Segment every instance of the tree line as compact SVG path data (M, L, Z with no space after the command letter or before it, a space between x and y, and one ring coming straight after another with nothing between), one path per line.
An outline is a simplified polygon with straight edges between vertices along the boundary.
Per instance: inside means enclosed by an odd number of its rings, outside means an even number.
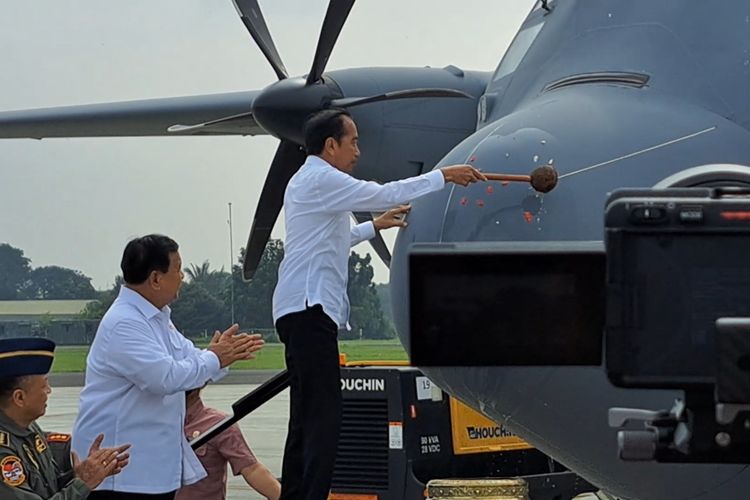
M0 300L54 300L77 299L97 299L97 292L91 283L91 279L79 271L57 266L47 266L32 268L30 259L24 256L23 251L4 242L0 247Z
M243 282L241 266L235 263L230 273L223 268L213 270L208 260L199 265L191 264L184 269L186 277L180 291L180 297L171 305L173 321L182 332L191 337L210 336L214 330L226 328L232 321L232 303L234 307L234 320L244 329L273 331L272 296L277 280L278 267L283 257L283 241L271 240L267 245L254 277L249 283ZM25 257L22 250L7 244L0 244L0 300L61 299L97 299L87 306L82 316L87 319L100 319L116 297L122 282L122 276L117 276L111 289L97 292L91 284L91 279L79 271L56 266L32 268L30 259ZM349 258L349 278L348 291L351 304L350 331L340 331L340 339L362 338L373 339L391 338L396 335L389 314L384 313L391 306L382 302L380 296L386 297L384 286L372 283L374 272L370 255L361 256L352 251Z

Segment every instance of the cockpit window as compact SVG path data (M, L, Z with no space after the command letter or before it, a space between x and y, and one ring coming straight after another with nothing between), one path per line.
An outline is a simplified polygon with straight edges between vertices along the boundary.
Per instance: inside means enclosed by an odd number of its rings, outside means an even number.
M497 81L514 72L524 57L538 35L544 25L545 19L543 15L544 11L537 13L533 11L531 16L538 16L535 23L527 26L518 33L508 49L492 80ZM536 12L539 7L535 7Z

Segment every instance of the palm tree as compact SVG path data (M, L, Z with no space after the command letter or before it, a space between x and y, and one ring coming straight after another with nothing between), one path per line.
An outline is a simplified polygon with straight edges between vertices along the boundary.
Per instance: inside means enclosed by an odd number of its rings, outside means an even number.
M229 283L230 275L225 272L223 267L219 270L211 270L208 259L199 266L192 264L183 270L188 277L191 285L199 285L212 295L216 297L222 297L225 290Z
M184 270L185 274L189 277L191 282L198 282L205 281L209 279L213 273L210 269L210 265L208 260L206 260L199 267L194 264L190 264L190 267L186 267Z

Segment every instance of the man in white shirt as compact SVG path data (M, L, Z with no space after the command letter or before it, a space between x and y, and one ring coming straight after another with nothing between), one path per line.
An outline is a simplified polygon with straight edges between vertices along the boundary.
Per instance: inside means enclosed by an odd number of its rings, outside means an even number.
M264 343L258 335L238 335L238 324L221 333L217 332L207 349L198 349L177 330L171 321L169 304L176 299L183 279L182 264L177 243L164 235L149 235L131 240L125 248L121 264L124 283L117 298L102 319L87 359L84 389L81 393L79 413L75 423L72 447L79 455L88 448L99 433L104 433L107 444L127 442L132 444L130 466L117 475L107 478L88 498L109 500L134 499L171 500L179 486L193 483L205 477L205 471L189 446L183 432L185 413L185 391L201 386L226 374L227 366L238 360L251 359Z
M443 188L447 182L465 185L486 179L479 171L468 165L450 166L419 176L384 184L359 180L350 175L359 157L357 127L346 110L328 109L315 114L305 124L305 146L309 156L287 186L284 198L286 235L278 282L273 297L273 317L280 337L285 346L285 357L290 376L290 421L282 468L282 500L298 499L325 500L328 496L336 454L341 415L340 379L337 337L338 328L348 324L349 306L347 295L348 261L350 247L375 236L377 230L406 225L400 216L409 210L408 206L394 207ZM351 211L389 211L373 221L351 226Z

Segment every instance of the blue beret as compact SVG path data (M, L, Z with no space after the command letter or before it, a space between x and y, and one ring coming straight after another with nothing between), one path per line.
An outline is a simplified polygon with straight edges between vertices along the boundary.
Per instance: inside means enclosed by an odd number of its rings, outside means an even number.
M9 339L0 339L0 377L13 377L31 375L43 375L49 373L54 357L55 342L42 338L11 338Z

